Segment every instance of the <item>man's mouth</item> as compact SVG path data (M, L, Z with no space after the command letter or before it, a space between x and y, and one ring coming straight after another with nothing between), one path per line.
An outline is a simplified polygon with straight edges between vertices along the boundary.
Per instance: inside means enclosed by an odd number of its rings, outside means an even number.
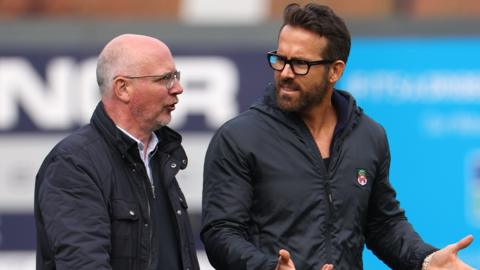
M299 89L296 85L289 83L281 83L279 86L279 90L280 92L289 93L299 91Z
M280 86L280 91L285 92L291 92L298 91L298 90L290 86Z
M175 110L176 104L177 103L173 103L171 104L166 106L168 110L172 111Z

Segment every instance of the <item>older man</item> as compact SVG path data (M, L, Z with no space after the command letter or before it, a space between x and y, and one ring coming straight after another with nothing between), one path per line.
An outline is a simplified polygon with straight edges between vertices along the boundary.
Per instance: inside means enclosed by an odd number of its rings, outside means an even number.
M199 269L194 243L187 214L187 205L174 175L187 166L187 157L181 145L181 136L166 126L170 122L172 113L183 90L179 82L180 72L176 69L171 52L163 42L148 36L125 34L115 38L106 45L99 56L97 68L97 78L102 98L94 112L90 123L57 144L44 161L37 175L35 191L35 214L37 229L37 269Z

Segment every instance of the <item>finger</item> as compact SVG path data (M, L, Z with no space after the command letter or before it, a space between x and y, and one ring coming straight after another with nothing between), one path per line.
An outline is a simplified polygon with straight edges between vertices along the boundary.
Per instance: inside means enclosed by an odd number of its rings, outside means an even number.
M325 264L322 268L321 270L333 270L333 265L331 264Z
M282 248L279 252L279 259L281 263L286 264L290 261L290 254L287 250L283 249Z
M461 240L454 244L454 251L457 252L460 250L465 248L469 246L473 241L473 237L472 235L468 235Z

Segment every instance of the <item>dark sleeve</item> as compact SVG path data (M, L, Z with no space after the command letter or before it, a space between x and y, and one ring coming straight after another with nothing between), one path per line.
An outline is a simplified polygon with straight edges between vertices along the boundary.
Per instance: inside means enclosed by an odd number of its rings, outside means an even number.
M109 256L110 246L110 222L107 207L99 187L93 180L92 174L88 172L89 164L82 164L70 156L57 156L50 164L46 165L42 174L41 184L38 191L38 204L42 220L44 224L48 242L54 254L54 259L57 270L84 269L95 269L100 270L111 269Z
M252 169L247 158L238 145L238 141L224 130L220 130L212 140L207 151L204 167L204 178L202 212L202 227L201 236L210 262L216 270L229 270L260 269L265 270L274 269L276 265L276 258L265 254L251 243L251 237L249 233L250 215L249 211L251 207L253 194L251 177Z
M408 221L396 198L396 193L389 181L390 153L385 133L383 153L377 176L375 180L369 205L369 212L366 236L366 244L369 249L392 269L408 270L415 269L421 269L422 264L425 257L438 249L424 242Z

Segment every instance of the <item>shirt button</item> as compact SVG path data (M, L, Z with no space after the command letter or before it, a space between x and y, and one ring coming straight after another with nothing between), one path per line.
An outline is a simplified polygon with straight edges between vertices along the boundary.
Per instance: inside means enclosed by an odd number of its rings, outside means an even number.
M134 211L130 210L129 213L132 217L133 216L135 215Z
M145 222L144 227L148 227L149 225L150 224L146 223Z
M175 163L171 163L170 167L171 165L171 168L176 168L177 164Z
M177 212L177 215L181 215L182 214L181 210L177 210L176 214Z
M179 201L182 202L183 202L183 200L180 196L179 198Z

